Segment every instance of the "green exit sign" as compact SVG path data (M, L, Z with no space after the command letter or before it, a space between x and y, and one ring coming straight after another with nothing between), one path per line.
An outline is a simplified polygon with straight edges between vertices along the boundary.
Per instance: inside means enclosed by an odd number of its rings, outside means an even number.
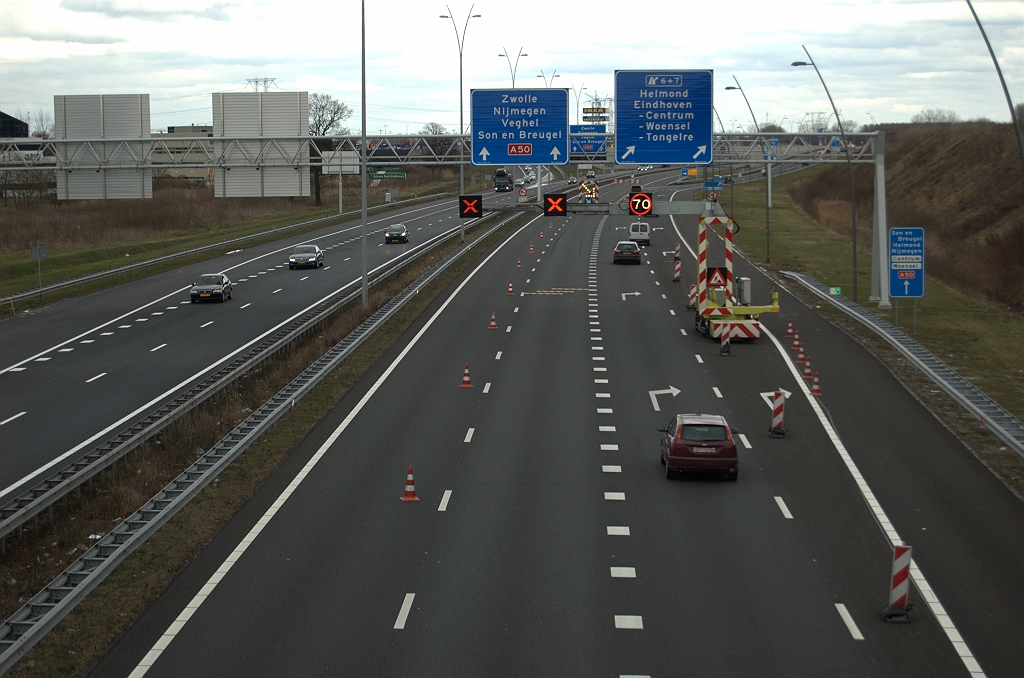
M841 294L841 288L839 287L830 287L829 290L829 294L832 296L840 296Z
M401 172L384 172L380 173L372 173L368 176L372 179L405 179L407 175Z

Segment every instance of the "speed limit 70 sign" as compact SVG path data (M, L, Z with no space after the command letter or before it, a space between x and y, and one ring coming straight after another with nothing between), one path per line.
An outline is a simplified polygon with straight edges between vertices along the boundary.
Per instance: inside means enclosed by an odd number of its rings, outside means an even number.
M639 192L630 194L629 199L629 213L636 216L644 216L650 214L653 209L653 201L652 196L648 193Z

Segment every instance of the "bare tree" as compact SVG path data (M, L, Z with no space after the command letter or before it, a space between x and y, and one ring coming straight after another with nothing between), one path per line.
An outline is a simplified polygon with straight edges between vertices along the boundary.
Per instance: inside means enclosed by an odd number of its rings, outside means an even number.
M763 133L786 133L786 129L785 129L780 125L776 123L772 122L766 122L760 126L760 131Z
M353 114L351 107L327 94L313 93L309 96L309 135L314 136L330 136L337 135L342 136L350 134L350 130L341 124Z
M427 139L425 144L438 156L442 156L454 147L454 141L450 139ZM419 133L423 135L446 135L451 133L444 125L434 122L428 122L423 127Z
M961 122L960 116L955 112L951 110L941 109L925 109L911 117L911 123L952 123Z
M40 108L35 115L29 114L29 124L32 129L31 136L44 139L48 139L53 136L54 130L54 121L51 113Z

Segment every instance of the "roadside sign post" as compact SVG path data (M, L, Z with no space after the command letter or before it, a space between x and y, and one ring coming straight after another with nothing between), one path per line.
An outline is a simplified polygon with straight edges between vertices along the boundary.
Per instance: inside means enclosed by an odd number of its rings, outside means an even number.
M568 109L568 89L473 89L471 93L471 152L473 165L568 165L570 160Z
M713 163L712 124L713 116L713 70L632 70L615 72L615 119L616 125L615 164L673 164L708 165Z
M47 247L39 246L37 241L37 246L31 247L31 254L32 258L37 260L37 267L40 291L42 289L41 274L41 260L46 257Z
M915 227L913 228L890 228L889 233L889 296L893 301L894 324L898 324L898 305L894 302L900 298L913 298L913 312L912 333L916 333L916 299L924 296L924 283L925 263L924 254L925 236L923 228Z

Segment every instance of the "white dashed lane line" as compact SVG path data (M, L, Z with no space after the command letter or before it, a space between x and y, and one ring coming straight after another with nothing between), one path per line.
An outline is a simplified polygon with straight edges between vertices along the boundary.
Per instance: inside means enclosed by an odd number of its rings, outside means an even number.
M438 507L438 512L445 512L446 510L452 494L452 490L449 489L444 491L441 501Z
M104 332L99 336L111 336L115 333L111 332Z
M794 518L793 517L786 504L781 496L775 496L774 498L780 510L785 518L790 520Z
M683 336L687 336L687 333L685 329L680 329L680 333L681 332Z
M131 325L122 325L118 326L118 329L126 329L131 328Z
M742 443L746 449L752 449L752 447L748 440L744 434L739 434L738 438L739 437Z
M498 351L495 356L495 360L499 360L501 359L502 351Z
M397 630L401 630L405 628L406 622L410 613L415 595L414 593L407 593L404 599L397 618L393 628Z
M620 629L627 629L642 630L643 628L642 616L636 615L615 615L614 618L615 628Z
M519 307L515 307L514 309L514 313L518 313L519 311Z
M604 499L608 501L625 501L625 492L604 492Z
M670 313L672 316L676 316L676 312L675 311L670 309Z
M614 426L599 426L599 432L616 432L616 427Z
M619 449L618 444L601 444L600 447L601 451L618 451Z
M612 578L636 578L636 572L634 567L614 567L610 567L610 574Z
M276 294L280 292L284 288L280 288L272 292L272 294Z
M23 411L4 420L0 422L0 426L4 425L19 418L27 413Z
M715 394L717 398L723 398L723 396L719 389L717 387L713 387L713 391Z
M512 329L512 327L510 324L506 329L506 333L510 333Z
M489 393L490 388L491 384L490 382L486 382L484 386L482 393L486 394Z
M160 345L150 350L150 352L154 352L159 350L168 345L165 343Z
M617 465L602 465L602 473L621 473L621 466Z
M19 372L24 371L27 369L24 367L13 367L8 369L8 371L15 372Z
M249 303L247 303L240 307L240 309L243 309L248 307L251 306L251 302Z
M39 358L35 359L35 362L43 362L51 360L51 358L49 357L41 357L43 358Z
M609 536L630 536L630 528L627 526L606 526L607 534Z
M309 276L305 276L301 278L300 277L300 281L304 281L304 280L308 279Z
M856 640L864 640L864 638L852 617L844 604L840 603L836 603L835 606L840 615L850 632L852 637Z
M71 348L63 348L58 351L59 352L71 352L75 349Z
M208 321L208 322L200 326L200 328L204 328L214 323L214 321Z
M475 431L475 428L470 427L468 430L464 439L464 443L468 443L471 442L473 436Z
M596 392L595 397L600 398L610 398L612 394L608 393L597 393Z
M695 355L695 356L698 363L703 364L704 361L703 361L702 357L698 354Z
M85 383L90 383L97 380L108 374L105 372L97 375L91 378L86 380Z

